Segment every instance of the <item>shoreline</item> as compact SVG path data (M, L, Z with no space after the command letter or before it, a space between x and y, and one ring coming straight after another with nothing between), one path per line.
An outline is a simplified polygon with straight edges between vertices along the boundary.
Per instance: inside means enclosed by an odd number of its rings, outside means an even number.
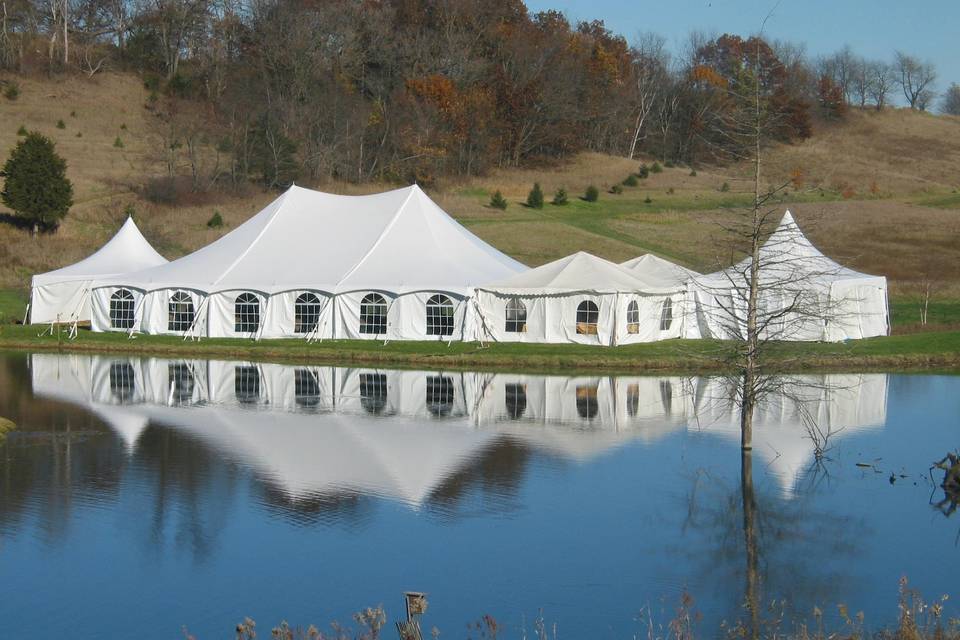
M122 333L95 333L82 329L76 339L68 340L65 328L60 334L39 336L47 325L8 325L0 327L0 351L31 351L182 358L226 359L298 364L376 366L405 369L433 369L561 373L615 374L642 373L720 373L731 370L722 362L721 353L731 344L707 340L673 340L613 347L565 344L471 343L421 342L389 342L353 340L327 340L310 344L294 339L253 340L224 338L184 341L181 337L137 334L131 339ZM768 368L771 373L820 372L829 373L879 371L960 372L960 331L907 334L839 343L781 343L769 345Z

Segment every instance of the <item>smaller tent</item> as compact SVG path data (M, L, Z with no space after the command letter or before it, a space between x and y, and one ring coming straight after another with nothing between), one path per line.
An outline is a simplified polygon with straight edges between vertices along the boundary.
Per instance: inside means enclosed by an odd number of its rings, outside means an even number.
M31 283L30 321L35 324L54 322L82 322L91 320L90 293L93 280L106 277L115 277L127 273L167 263L166 259L156 252L139 230L132 218L128 218L117 233L95 253L81 261L53 271L35 275Z
M494 283L478 287L474 298L478 319L479 338L499 341L611 345L658 340L679 335L679 322L674 322L672 304L679 302L684 287L646 281L621 266L585 252L579 252Z
M889 331L886 278L857 272L841 265L819 251L800 230L791 213L787 211L777 227L759 250L759 290L758 306L765 321L764 336L770 339L794 341L837 341L887 335ZM751 262L749 257L725 270L694 279L702 337L739 338L745 334L744 322Z
M670 337L699 338L701 334L696 315L696 296L693 284L695 279L702 277L702 274L651 254L645 254L622 263L620 266L627 268L637 276L649 283L664 287L681 287L683 292L673 310L673 316L680 319L677 336L670 335Z

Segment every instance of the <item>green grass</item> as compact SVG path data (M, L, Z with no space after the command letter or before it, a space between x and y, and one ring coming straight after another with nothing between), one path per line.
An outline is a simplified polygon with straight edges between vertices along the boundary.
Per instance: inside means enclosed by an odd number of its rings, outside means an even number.
M918 324L920 320L921 303L919 299L898 298L890 301L890 308L891 322L894 328ZM960 300L931 300L928 309L928 325L960 325Z
M356 364L422 368L505 370L569 373L575 371L615 373L664 371L698 373L723 370L722 357L732 344L706 340L673 340L615 347L494 343L490 344L430 342L396 342L328 340L320 343L307 344L301 340L279 340L205 339L199 342L186 341L174 336L138 336L132 340L122 333L97 334L83 329L76 340L68 340L66 334L38 336L44 327L8 325L0 328L0 349L138 354L171 357L221 358L345 365ZM785 343L770 345L767 362L771 370L805 371L810 370L835 371L913 369L960 369L960 331L890 336L837 344L805 343Z
M24 314L27 301L26 296L18 290L6 290L0 289L0 324L9 324L18 320L22 321Z
M945 209L960 209L960 193L955 191L948 194L939 194L926 196L913 200L914 203L923 206Z

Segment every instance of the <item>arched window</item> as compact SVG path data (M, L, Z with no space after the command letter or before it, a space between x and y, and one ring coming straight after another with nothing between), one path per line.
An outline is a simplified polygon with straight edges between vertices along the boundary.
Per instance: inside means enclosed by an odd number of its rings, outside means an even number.
M577 411L581 418L589 420L593 419L599 413L598 390L598 386L594 385L582 385L576 387L576 403Z
M109 313L110 317L111 327L121 329L131 329L134 325L135 300L132 292L126 289L120 289L113 293L110 299Z
M518 299L514 298L506 302L505 313L505 331L509 333L525 333L527 329L526 323L527 317L527 311L523 302Z
M251 293L242 293L235 299L235 332L240 333L254 333L259 329L260 321L260 306L258 297Z
M133 367L129 362L113 362L110 366L109 374L110 384L110 389L112 394L120 404L127 404L133 400L135 393L135 375Z
M577 334L592 335L597 335L597 326L599 314L599 310L596 304L589 300L581 302L578 306L576 317L576 328Z
M378 335L386 333L387 325L387 304L385 299L381 294L372 293L367 295L361 300L360 307L360 323L359 332L362 334L371 334Z
M527 404L526 389L526 385L517 383L505 384L505 403L508 416L512 419L518 419L522 417L526 410Z
M454 399L454 384L452 378L445 376L427 376L426 381L426 405L431 414L438 417L449 415L453 409Z
M634 383L627 386L626 400L627 412L630 417L636 417L639 410L639 384Z
M672 300L669 298L665 298L663 302L661 310L660 321L660 330L665 331L669 330L672 324L673 317L672 308Z
M195 317L195 311L193 302L189 294L184 291L175 291L171 297L168 304L168 330L173 331L187 331L193 326Z
M387 378L385 374L360 374L360 390L361 406L369 413L376 415L382 414L387 405L388 395L387 382Z
M446 296L437 294L429 298L426 304L426 335L452 335L454 328L454 307L452 301Z
M637 300L633 300L628 304L627 311L627 334L639 334L639 324L640 320L639 307Z
M315 331L319 322L321 307L321 302L318 296L312 293L307 292L298 296L295 301L295 321L294 332L300 334L307 334Z
M244 404L255 404L259 402L260 398L260 376L259 369L255 366L247 365L235 366L235 394L238 401Z

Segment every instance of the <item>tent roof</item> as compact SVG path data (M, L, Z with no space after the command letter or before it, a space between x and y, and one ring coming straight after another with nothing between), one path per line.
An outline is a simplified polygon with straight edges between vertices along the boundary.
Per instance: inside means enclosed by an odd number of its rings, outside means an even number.
M803 233L788 209L777 227L760 249L760 280L781 285L785 288L792 286L827 285L838 280L882 280L884 276L875 276L858 272L843 266L820 252ZM727 269L703 277L703 282L712 284L721 279L728 284L732 280L738 284L749 273L750 257Z
M643 279L655 283L659 283L663 286L671 286L680 285L703 274L699 273L649 253L624 262L620 266L627 268Z
M79 280L86 280L101 277L115 276L156 266L166 264L167 260L157 253L144 237L132 219L128 217L117 233L95 253L78 262L53 271L35 275L32 281L32 286Z
M97 286L123 284L147 290L178 287L192 288L207 292L248 289L269 293L286 290L317 289L333 293L356 290L387 289L400 293L419 290L465 291L469 287L516 273L527 268L474 236L431 201L417 185L372 195L348 196L324 193L293 186L253 217L208 246L168 264L129 275L124 279L99 280Z
M497 293L523 295L546 295L582 292L601 294L606 293L629 292L661 293L675 291L675 286L665 287L661 284L648 282L621 266L591 254L581 251L557 260L484 286L479 288Z

